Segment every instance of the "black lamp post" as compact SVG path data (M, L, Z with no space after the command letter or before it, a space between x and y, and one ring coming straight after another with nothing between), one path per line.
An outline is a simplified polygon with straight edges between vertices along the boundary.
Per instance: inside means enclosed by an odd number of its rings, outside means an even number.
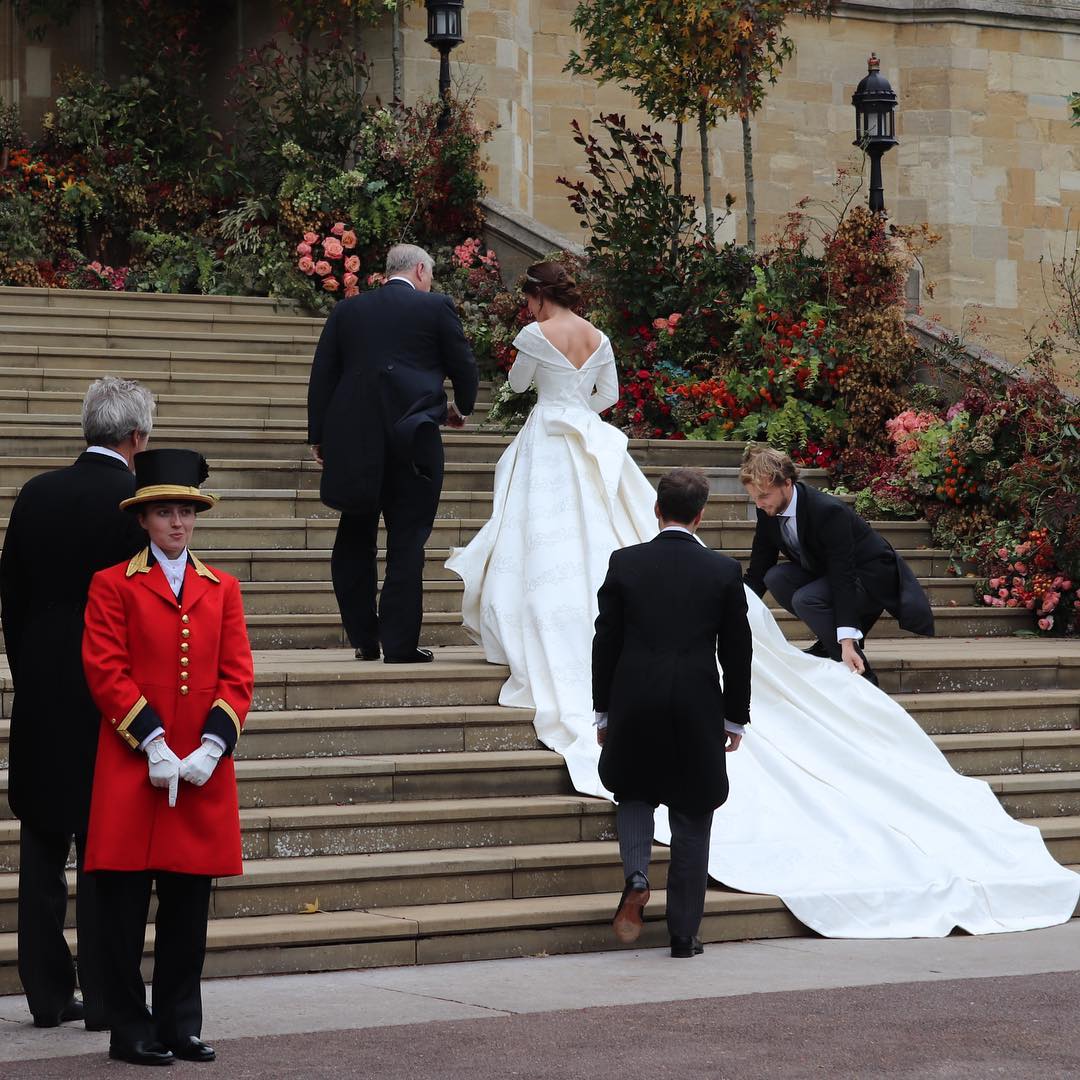
M438 123L438 130L444 131L449 122L449 102L451 85L449 55L455 47L463 42L463 14L464 0L426 0L428 27L426 42L439 50L441 57L440 65L439 94L443 107Z
M868 75L862 79L852 97L852 103L856 111L856 137L853 144L864 150L871 158L871 173L869 207L872 212L885 212L880 158L890 149L898 144L895 134L895 115L897 96L889 83L880 73L880 60L872 53L868 62Z

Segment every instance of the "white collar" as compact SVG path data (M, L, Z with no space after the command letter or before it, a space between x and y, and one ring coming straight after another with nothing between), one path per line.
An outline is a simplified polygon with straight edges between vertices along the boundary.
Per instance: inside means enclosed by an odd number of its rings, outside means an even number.
M149 547L156 561L160 563L163 567L176 568L182 568L186 565L188 558L188 551L186 548L175 559L171 559L151 540Z
M693 536L694 534L691 530L680 525L674 524L676 525L670 525L661 530L661 533L677 531Z
M787 507L777 516L782 517L788 517L796 519L796 512L798 493L797 485L793 484L791 499Z
M130 470L130 463L118 452L111 448L98 445L95 445L86 447L86 452L99 454L105 456L115 458L124 464L124 466Z
M407 284L415 291L417 286L409 279L403 276L394 275L387 279L387 283L394 281L401 281Z

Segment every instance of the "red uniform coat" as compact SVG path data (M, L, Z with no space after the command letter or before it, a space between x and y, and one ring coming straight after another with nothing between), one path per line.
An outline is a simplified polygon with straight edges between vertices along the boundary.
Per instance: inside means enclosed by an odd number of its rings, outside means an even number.
M102 713L85 862L86 870L161 870L211 876L240 875L242 868L237 788L231 753L250 707L253 691L253 664L237 579L207 567L190 553L179 602L160 568L146 548L131 560L95 574L90 587L85 619L83 662L90 693ZM175 807L168 807L167 790L151 786L146 755L137 747L157 726L163 727L168 745L181 759L199 746L204 732L220 736L227 748L207 783L200 788L181 780Z

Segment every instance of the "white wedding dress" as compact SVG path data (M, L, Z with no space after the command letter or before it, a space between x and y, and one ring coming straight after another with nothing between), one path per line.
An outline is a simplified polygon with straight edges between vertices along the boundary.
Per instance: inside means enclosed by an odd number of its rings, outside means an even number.
M788 644L765 604L747 591L754 647L751 722L739 751L728 757L731 797L715 814L709 865L711 877L737 890L778 895L803 923L825 936L874 938L948 935L956 926L975 934L1048 927L1072 917L1080 894L1080 877L1051 858L1037 829L1010 818L985 782L958 775L918 724L889 697L838 663L810 657ZM538 403L496 467L492 518L467 547L455 549L446 565L464 580L463 622L490 662L510 666L500 704L534 709L536 732L543 743L564 756L577 791L610 798L597 777L598 755L591 709L591 645L597 598L611 550L655 537L654 490L628 454L626 436L597 415L619 398L614 356L607 338L579 370L551 345L534 322L514 342L520 353L508 377L516 392L536 381ZM657 840L670 842L663 809L657 813Z

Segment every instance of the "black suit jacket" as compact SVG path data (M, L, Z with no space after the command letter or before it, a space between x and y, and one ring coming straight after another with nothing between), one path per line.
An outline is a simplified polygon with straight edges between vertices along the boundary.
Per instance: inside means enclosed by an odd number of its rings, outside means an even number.
M638 799L695 814L707 813L727 800L725 718L741 725L749 722L752 646L745 594L737 561L700 545L693 536L678 531L662 533L651 542L613 552L607 577L598 595L599 608L593 645L593 708L608 713L608 727L599 765L600 780L620 799ZM722 686L717 663L724 669Z
M447 418L446 377L453 383L457 407L464 415L473 411L478 387L477 367L451 299L444 294L419 292L403 280L392 280L381 288L338 303L328 317L314 356L308 391L308 441L320 446L324 462L320 496L326 505L344 512L363 513L378 509L384 466L388 456L412 462L417 471L428 475L436 470L427 460L438 441L438 428Z
M933 615L927 596L911 570L890 544L848 505L833 496L798 481L797 485L796 526L804 565L809 572L828 579L838 626L860 627L856 582L861 583L869 596L897 618L903 628L918 634L932 635L934 631ZM788 549L778 517L768 515L759 509L750 562L745 578L746 584L761 597L766 590L764 574L777 563L780 552L793 562L799 562Z
M100 717L86 687L81 656L84 610L91 577L98 571L128 560L146 541L135 515L119 509L119 502L135 493L135 479L124 463L101 454L84 452L73 465L36 476L24 485L13 506L0 559L0 613L15 692L12 715L8 799L13 813L23 821L44 830L80 832L86 829Z

